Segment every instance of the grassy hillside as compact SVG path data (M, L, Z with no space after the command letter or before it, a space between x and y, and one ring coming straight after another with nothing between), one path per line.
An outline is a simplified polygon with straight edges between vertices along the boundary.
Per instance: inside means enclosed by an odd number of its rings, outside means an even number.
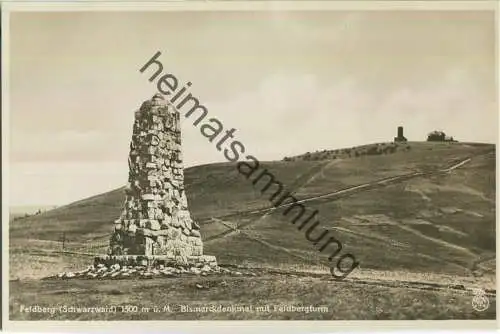
M330 159L266 162L265 166L299 199L310 199L304 204L309 210L318 209L321 226L332 231L343 244L345 249L356 256L362 270L375 269L401 273L414 272L467 276L494 274L495 233L495 146L486 144L409 142L405 147L390 154L368 155ZM216 255L221 264L245 264L249 266L303 268L325 267L327 255L318 253L305 238L303 231L298 231L282 213L283 209L265 213L251 213L258 209L270 207L267 197L240 175L233 164L223 163L193 167L185 170L187 194L193 216L200 222L206 253ZM102 245L103 251L114 222L119 215L124 197L123 189L117 189L36 216L18 220L10 225L11 261L11 277L33 276L35 269L25 270L31 256L42 256L36 252L58 249L63 232L68 244L78 244L83 249L95 243ZM449 167L468 158L472 159L455 169L445 173L428 174L387 185L378 185L362 191L318 198L314 197L385 178L421 171L432 172ZM56 262L43 267L44 272L51 268L59 272L66 264L66 260L58 258Z
M37 215L44 212L51 210L57 207L58 206L53 205L49 206L50 205L39 205L37 206L11 206L9 209L10 220L15 220L25 218L32 215Z

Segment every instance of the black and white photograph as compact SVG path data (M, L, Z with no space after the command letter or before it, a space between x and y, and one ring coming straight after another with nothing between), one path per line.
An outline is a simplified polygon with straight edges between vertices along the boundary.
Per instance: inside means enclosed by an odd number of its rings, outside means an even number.
M4 236L4 285L8 285L8 321L89 321L270 320L361 321L394 320L471 320L473 324L496 320L496 147L498 136L497 36L494 7L449 8L364 7L323 5L288 6L286 2L215 5L189 6L189 1L159 9L109 9L48 6L43 10L12 8L3 13L2 48L3 113L2 117Z

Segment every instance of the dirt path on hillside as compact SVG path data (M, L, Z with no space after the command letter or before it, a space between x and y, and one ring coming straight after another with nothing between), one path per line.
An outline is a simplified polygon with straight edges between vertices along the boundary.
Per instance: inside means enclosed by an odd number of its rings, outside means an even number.
M451 166L437 171L429 172L416 172L390 177L389 177L366 183L327 193L298 200L297 203L304 203L312 201L337 195L340 195L357 191L363 189L369 189L376 188L379 186L383 186L409 180L416 177L433 175L443 173L450 172L462 166L471 161L471 158L467 158ZM294 203L289 203L268 209L271 211L292 205Z
M319 163L311 168L296 179L292 184L290 188L292 192L297 190L307 184L319 174L322 173L325 168L333 163L337 163L336 159L335 161L330 161ZM205 241L209 241L228 236L233 235L236 230L241 230L247 226L255 224L263 220L273 212L266 209L255 210L250 212L250 214L258 213L263 212L264 214L255 220L251 220L247 222L240 224L237 229L229 230L213 236L208 237ZM211 220L213 222L218 222L222 224L227 227L228 222L224 222L223 218L224 219L230 217L241 216L245 214L245 212L240 212L235 215L229 215L218 217L212 217Z
M252 220L241 225L238 229L242 229L245 227L260 221L278 209L288 207L296 203L303 203L325 199L328 201L334 200L341 196L382 187L406 181L417 177L434 175L438 174L447 173L461 167L471 161L472 157L468 157L450 166L437 171L425 172L414 172L396 176L388 177L373 181L353 186L343 189L315 196L299 199L294 203L290 203L279 205L280 206L255 210L251 210L244 212L239 212L235 214L226 215L212 218L223 219L234 217L241 217L259 214L264 214L256 220ZM213 240L218 238L227 236L230 233L226 231L217 235L211 236L207 240ZM330 164L325 164L320 167L316 174L321 173L325 167ZM299 189L301 185L297 184L296 185L295 191ZM310 180L316 176L314 174L307 179ZM486 153L481 153L476 156L483 155ZM308 184L306 180L304 184Z
M218 218L213 218L210 220L214 223L218 223L222 225L227 228L227 230L218 234L208 237L203 240L204 243L219 239L225 237L231 236L239 233L239 229L238 228L234 228L230 223Z
M297 203L303 203L325 198L328 198L329 202L340 195L355 193L361 190L367 190L398 183L406 181L417 177L433 175L452 172L470 162L472 158L468 157L448 167L436 171L424 172L415 172L397 176L389 177L366 183L324 194L303 199L297 201ZM244 232L241 230L252 224L258 223L270 215L277 209L290 206L292 203L261 210L250 211L249 214L264 213L258 219L250 221L240 226L236 229L213 236L208 241L226 237L234 233ZM475 258L478 256L465 248L448 242L427 236L409 227L400 224L396 224L398 227L425 239L464 253ZM275 250L284 250L284 247L279 247L268 242L264 242L257 238L251 238ZM330 164L325 164L319 169L317 173L309 178L309 182L318 174L322 172ZM428 255L418 253L416 256L422 256L427 257ZM463 269L469 269L460 265L454 264ZM366 234L361 237L368 237ZM300 186L294 189L300 189ZM229 227L226 223L224 226ZM245 237L248 237L245 232ZM308 184L307 181L303 183ZM478 155L484 155L484 153ZM491 152L485 153L490 154ZM349 230L348 232L353 232Z
M386 237L381 236L371 233L364 233L360 231L354 231L350 229L341 227L334 227L333 229L341 231L355 235L365 239L368 239L374 241L380 241L398 248L407 249L412 247L408 242L403 243ZM451 265L461 270L472 270L465 266L440 259L440 258L417 252L415 252L414 255L419 257L449 265ZM446 246L453 247L460 247L450 243L446 243ZM392 224L394 226L401 226L396 223ZM469 254L473 254L472 253L465 249ZM478 257L474 253L473 257Z
M384 286L389 286L398 287L402 285L409 287L419 285L425 287L430 284L433 290L435 287L436 279L433 281L425 278L426 275L408 272L380 271L358 269L349 281L354 283L375 285L382 281ZM284 252L291 256L307 262L308 258L298 254L287 248L275 245L272 243L261 239L250 231L236 228L229 223L219 219L216 221L229 229L225 237L236 234L240 234L251 240L255 241L275 251L279 251ZM466 282L470 285L475 282L468 279L462 278L458 278L447 275L431 274L441 280L444 278L452 284L456 284ZM377 241L389 242L387 238L380 238L362 233L355 232L346 228L336 228L345 232L352 233L361 237ZM440 261L439 259L426 254L418 253L414 255L434 261ZM292 270L288 271L280 269L281 272L292 274L297 274L297 271ZM458 264L450 263L462 270L467 268ZM444 263L451 265L448 261L440 260ZM380 280L380 275L387 277ZM262 269L271 269L263 267ZM310 273L305 270L304 273ZM494 289L491 285L489 288ZM328 273L326 270L324 273Z
M306 179L296 183L294 182L290 187L290 193L293 195L299 190L313 181L319 176L324 177L324 170L332 165L339 163L341 160L339 159L335 159L337 160L328 161L325 163L319 164L317 170Z
M468 249L466 248L443 240L428 236L410 227L400 223L396 222L396 226L419 237L435 243L443 246L457 251L462 252L474 258L478 257L478 254L476 254L472 252Z
M392 271L376 271L375 275L373 270L361 270L357 269L352 281L355 283L377 285L376 282L382 281L378 275L387 276L391 276L390 280L386 278L382 280L386 287L389 281L395 288L398 284L427 285L429 280L425 280L425 275L408 272L404 272L400 273ZM261 239L250 231L246 230L241 230L232 226L227 222L220 220L217 221L232 230L225 236L236 234L240 234L251 240L255 241L275 251L280 251L306 262L310 259L296 253L289 249L284 247L275 245L272 243ZM426 254L416 252L415 256L420 257L434 261L442 262L446 264L455 266L461 270L468 270L468 268L458 264L448 262ZM379 238L367 234L355 232L346 228L335 228L345 232L354 234L364 238L368 238L377 241L390 242L389 238ZM458 278L446 275L432 274L440 279L444 277L449 281L458 284L457 282L469 282L466 284L472 284L471 281L464 278ZM289 274L293 274L297 271L288 271ZM490 289L495 288L490 286ZM437 283L434 281L432 284ZM411 280L408 280L410 276Z
M308 172L304 173L287 187L289 188L292 194L298 189L309 183L313 179L319 174L322 174L325 168L326 168L332 164L338 162L338 160L329 161L327 160L328 161L323 161L318 163L307 171Z
M251 234L250 231L242 231L243 235L251 240L253 240L257 242L274 250L281 251L286 253L291 256L302 260L307 262L310 260L309 259L301 255L299 255L294 252L290 249L281 246L275 245L267 241L261 239Z
M323 194L299 199L296 202L283 204L276 207L271 207L255 210L251 210L228 215L218 218L226 218L244 215L246 214L251 215L272 212L278 209L288 207L295 204L300 204L323 199L327 199L329 200L346 195L362 191L374 189L406 181L418 177L436 175L450 172L470 162L472 158L468 157L448 167L436 171L420 172L415 172L394 176L388 177L365 183ZM322 171L328 164L318 172L321 173ZM475 156L485 155L482 153ZM312 176L310 180L314 178L316 176ZM297 191L298 187L294 189Z

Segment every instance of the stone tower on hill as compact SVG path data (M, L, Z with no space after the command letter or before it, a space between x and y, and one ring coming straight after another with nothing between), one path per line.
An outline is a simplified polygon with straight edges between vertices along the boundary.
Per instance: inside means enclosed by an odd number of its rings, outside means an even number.
M156 93L151 100L145 101L135 114L135 118L128 162L129 166L129 173L128 182L123 210L120 217L115 221L113 234L110 241L110 256L135 255L158 256L176 256L180 253L187 257L198 257L203 255L203 247L198 224L191 217L188 207L188 203L184 187L184 177L182 160L180 121L179 112L165 101L162 95Z
M407 142L407 138L403 136L403 126L398 126L397 131L397 137L394 138L394 142Z

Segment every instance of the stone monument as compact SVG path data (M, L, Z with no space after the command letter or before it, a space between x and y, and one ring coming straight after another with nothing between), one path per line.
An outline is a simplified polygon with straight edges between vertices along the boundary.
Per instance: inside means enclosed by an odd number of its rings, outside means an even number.
M185 191L181 144L180 113L163 98L162 94L155 94L152 99L144 102L139 110L135 112L135 117L128 161L129 167L128 183L125 192L125 199L121 215L114 223L108 255L95 258L97 263L113 260L118 263L139 258L148 263L170 261L181 258L192 265L207 264L213 267L217 266L215 257L203 255L203 246L199 226L192 218L188 208L188 203Z
M403 136L403 126L398 126L397 131L397 137L394 137L394 142L407 142L407 138Z

